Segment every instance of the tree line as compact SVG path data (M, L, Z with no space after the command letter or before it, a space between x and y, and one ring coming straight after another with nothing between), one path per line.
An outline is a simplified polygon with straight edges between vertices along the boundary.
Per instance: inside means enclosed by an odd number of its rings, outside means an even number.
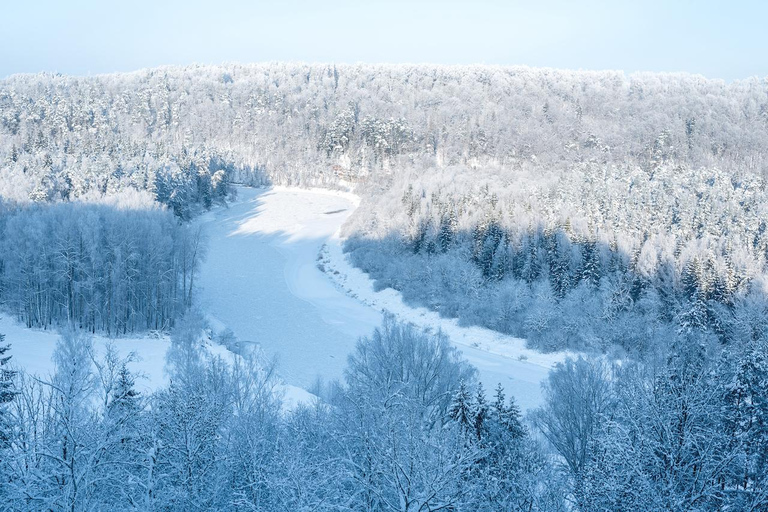
M205 239L199 228L180 223L168 209L158 207L152 198L142 194L123 194L106 201L96 202L74 201L52 205L8 206L0 213L0 299L8 312L29 327L50 329L70 324L89 332L102 332L113 336L149 330L168 330L180 314L192 304L195 276L205 253Z
M768 506L768 439L765 341L735 344L725 350L700 338L642 361L615 364L603 359L569 359L554 368L544 386L545 404L525 418L499 385L490 398L476 380L475 371L440 333L422 332L388 318L372 335L361 339L350 356L343 381L317 385L318 401L287 410L282 405L274 368L253 354L234 355L227 361L207 355L202 317L192 312L177 324L165 362L172 384L147 396L136 391L132 356L120 357L111 346L99 354L83 331L64 331L55 351L55 371L46 377L8 371L7 358L0 360L0 497L8 510L85 510L115 508L126 510L366 510L370 511L477 510L563 511L626 510L761 510Z
M670 161L693 169L717 169L736 176L764 176L768 166L765 151L768 141L768 85L757 78L729 83L690 75L580 71L490 66L272 64L168 67L82 78L55 74L16 75L0 81L0 193L21 200L47 201L74 198L91 191L107 194L126 188L147 189L181 216L227 196L227 181L332 186L350 182L387 180L407 170L422 170L458 165L502 168L506 171L569 174L588 162L648 169Z
M508 174L499 169L475 170L463 167L408 174L370 195L347 225L345 248L354 263L376 280L376 286L400 289L406 300L438 310L441 314L528 339L531 344L542 349L613 350L637 356L680 342L692 330L727 344L748 338L761 329L761 315L768 311L764 289L768 243L762 211L768 203L761 178L739 181L726 174L694 172L661 164L652 171L590 165L571 175L542 178L524 172Z

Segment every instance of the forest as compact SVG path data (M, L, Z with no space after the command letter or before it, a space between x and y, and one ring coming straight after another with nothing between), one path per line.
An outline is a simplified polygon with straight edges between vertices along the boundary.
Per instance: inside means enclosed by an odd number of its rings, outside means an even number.
M179 223L172 213L159 207L148 193L124 192L96 202L75 201L46 205L7 206L0 214L0 270L0 299L8 312L30 327L47 329L70 325L92 333L98 332L115 335L152 330L166 331L172 327L176 317L192 304L195 273L205 251L204 236L199 229Z
M248 355L234 355L227 361L206 354L202 317L193 311L178 321L166 359L172 385L147 396L135 390L136 377L126 368L130 360L109 349L100 356L83 330L63 332L54 354L56 369L48 380L5 370L6 360L0 358L0 471L0 494L7 510L327 510L331 511L516 510L763 510L768 504L766 473L766 354L758 346L736 347L721 358L696 345L643 364L618 365L580 358L557 365L545 385L546 403L526 420L500 384L490 396L475 380L475 371L441 333L421 332L390 317L371 336L361 339L349 358L343 382L326 384L315 390L324 400L290 410L283 409L273 366Z
M420 176L409 175L365 203L346 227L349 237L345 245L355 263L377 280L377 287L399 289L412 303L423 304L445 315L525 338L543 351L567 348L591 351L612 351L642 357L662 345L673 344L692 333L718 340L721 344L763 338L766 303L766 240L763 210L768 203L760 177L737 183L719 171L696 173L660 167L650 174L640 168L625 170L586 166L573 174L543 185L522 174L499 184L493 171L443 170Z
M720 81L684 74L571 71L527 67L268 63L249 65L163 67L128 73L79 77L56 74L16 75L0 81L0 299L3 312L30 327L62 331L51 376L28 375L4 354L17 340L0 341L0 500L8 510L521 510L763 510L768 508L768 235L766 231L768 162L768 80ZM206 253L206 238L193 219L234 198L234 185L287 185L355 191L362 201L343 229L345 253L380 289L393 288L412 306L425 306L445 317L523 338L531 348L576 354L555 366L543 387L544 405L524 416L503 387L484 391L473 368L440 332L423 331L388 316L376 332L359 340L340 382L317 383L315 404L284 408L275 364L243 351L226 360L209 356L195 278ZM150 394L138 393L131 359L95 350L90 335L122 336L151 331L171 333L166 365L171 385Z
M49 74L12 76L0 83L0 194L12 204L68 201L126 190L146 190L183 221L229 198L231 182L336 187L355 186L364 203L347 229L352 260L385 287L395 287L413 301L464 321L523 336L542 349L570 348L640 352L676 332L697 328L725 341L752 327L743 325L763 291L767 243L765 226L768 131L768 82L755 79L727 83L686 74L599 72L487 66L329 65L275 63L247 65L164 67L123 74L76 77Z
M576 165L592 162L626 168L636 165L646 169L669 162L694 170L717 168L738 181L747 176L764 176L768 165L764 149L768 140L768 85L757 78L729 83L682 74L570 71L528 67L268 63L247 65L163 67L129 73L80 77L53 74L15 75L0 81L0 189L5 197L36 201L75 198L93 189L103 194L126 188L148 189L182 217L197 205L206 206L226 194L227 181L334 186L341 182L384 180L405 170L424 172L432 167L460 166L498 168L501 179L528 170L539 180L572 173Z

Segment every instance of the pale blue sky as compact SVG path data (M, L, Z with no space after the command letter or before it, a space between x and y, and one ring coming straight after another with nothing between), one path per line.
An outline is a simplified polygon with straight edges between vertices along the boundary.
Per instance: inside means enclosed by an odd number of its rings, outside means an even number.
M460 64L475 63L542 66L575 69L620 69L626 71L684 71L727 80L768 75L768 1L601 1L431 1L311 1L184 0L60 0L56 1L0 0L0 77L19 72L55 71L77 75L131 70L165 64L248 62L283 60L318 62L391 62Z

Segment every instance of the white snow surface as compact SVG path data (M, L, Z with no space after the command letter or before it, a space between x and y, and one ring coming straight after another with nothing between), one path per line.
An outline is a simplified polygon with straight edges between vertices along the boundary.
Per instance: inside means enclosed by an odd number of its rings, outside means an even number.
M565 359L566 353L545 354L526 348L524 340L479 327L461 327L455 319L442 318L435 312L405 305L399 292L389 288L375 293L369 276L353 266L342 251L341 226L359 204L359 198L353 194L323 190L278 187L258 189L240 187L238 200L229 206L206 214L201 220L209 237L209 252L199 278L203 309L210 314L214 322L230 327L239 339L255 342L269 355L277 357L281 376L288 384L305 388L311 386L318 376L328 380L342 377L346 361L358 337L368 335L381 323L383 310L425 329L442 330L479 371L480 379L489 393L500 382L525 411L541 404L541 383L555 363Z
M168 335L149 335L141 337L131 337L111 338L97 335L92 337L96 357L103 355L107 344L111 343L117 350L121 358L133 352L138 358L127 365L136 377L135 388L144 394L149 394L168 385L169 380L165 370L165 356L171 342ZM6 335L5 342L11 345L11 349L5 354L12 356L10 364L44 380L49 380L55 370L52 358L59 336L58 332L50 330L30 329L6 316L0 318L0 332ZM311 403L316 397L302 388L281 383L274 388L281 397L284 411L290 410L299 404ZM220 357L227 361L232 361L233 354L223 346L209 341L204 342L204 352L211 357Z
M239 340L256 343L268 356L277 358L279 374L287 383L308 389L319 377L329 380L342 377L347 358L359 337L370 334L381 322L382 314L343 293L317 267L319 249L331 238L355 207L354 197L337 192L276 187L259 189L239 187L237 200L227 207L211 211L200 219L208 237L208 253L198 278L201 307L208 314L212 324L223 325L231 329Z
M238 200L201 216L199 220L208 237L208 254L198 277L200 305L215 333L229 328L241 342L254 342L267 356L277 358L279 373L285 383L281 388L286 409L314 398L307 390L320 377L326 380L341 378L347 359L359 337L369 335L381 323L384 310L423 329L442 330L479 371L480 379L489 393L500 382L525 411L542 404L540 385L554 364L565 359L566 353L544 354L526 348L524 340L479 327L461 327L455 319L442 318L435 312L405 305L399 292L389 288L375 293L369 276L352 265L342 250L341 226L360 202L354 194L316 189L238 187ZM0 332L5 333L14 365L45 378L53 370L51 359L58 336L57 332L29 329L4 316L0 321ZM110 339L96 335L93 343L100 351L110 341L123 356L134 351L141 359L130 367L145 376L136 382L138 390L150 392L169 383L164 371L165 355L171 341L165 335ZM231 355L223 346L211 342L207 346L209 353L227 358Z
M0 333L6 334L5 343L11 344L11 348L6 354L12 357L10 364L44 380L52 375L54 368L52 357L60 334L52 330L30 329L5 315L0 321ZM136 388L145 394L168 384L168 379L164 372L165 354L170 345L170 341L167 335L116 338L112 339L96 335L93 340L97 356L102 354L107 343L112 343L122 358L134 351L139 360L128 365L129 369L137 374ZM227 351L222 346L216 345L209 348L220 355Z

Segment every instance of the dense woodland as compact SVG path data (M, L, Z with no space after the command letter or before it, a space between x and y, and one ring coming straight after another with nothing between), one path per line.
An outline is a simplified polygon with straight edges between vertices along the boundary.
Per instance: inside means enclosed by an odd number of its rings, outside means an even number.
M153 190L160 202L173 205L178 214L197 204L207 205L225 192L226 180L331 185L342 179L357 181L369 177L452 165L497 166L502 177L527 168L537 178L570 173L573 165L588 162L651 167L660 162L675 162L693 169L716 168L738 179L745 175L763 176L768 168L764 149L768 140L768 83L755 79L730 83L687 75L596 72L488 66L322 65L273 63L252 65L168 67L121 74L80 77L46 74L13 76L0 82L0 159L3 196L40 201L76 197L92 189L105 193L128 187Z
M376 278L378 286L401 289L407 299L471 323L523 337L544 350L567 348L602 351L617 347L638 356L693 333L725 343L765 338L766 249L765 209L768 202L761 178L734 179L719 171L690 172L682 168L657 167L651 172L588 164L550 182L539 182L524 173L499 182L497 171L445 170L404 177L363 205L346 229L351 236L346 245L355 263Z
M56 372L41 379L21 373L14 378L13 394L0 392L0 499L7 510L261 510L384 511L465 510L479 511L764 510L768 505L768 424L765 419L768 363L764 346L733 347L726 355L718 355L705 346L689 346L642 363L611 365L600 360L571 359L555 367L545 386L546 403L526 422L500 385L490 397L475 380L475 372L442 334L424 333L389 319L370 337L361 339L348 361L344 381L317 387L322 401L288 411L282 407L273 368L252 355L234 356L229 361L208 357L200 317L190 312L176 325L166 363L173 384L146 397L136 391L131 358L121 358L111 349L99 356L82 331L64 332L55 352Z
M57 349L55 374L46 379L11 371L0 338L0 501L12 510L467 510L763 510L768 508L768 325L767 276L768 81L755 79L726 83L695 76L477 66L473 67L275 64L175 67L104 76L19 75L0 81L0 299L5 309L34 328L68 327ZM546 404L525 419L500 388L489 397L477 384L473 370L440 334L422 333L390 319L351 354L344 382L318 386L317 406L282 409L272 366L245 354L224 361L207 358L201 344L202 321L192 312L195 271L204 254L204 236L187 221L230 196L234 183L355 187L363 202L345 228L350 259L383 286L399 289L407 300L469 323L527 338L532 346L546 350L569 348L608 356L569 360L554 369L545 387ZM167 365L173 385L148 397L136 393L130 359L95 354L86 332L116 335L149 329L173 330Z
M70 325L89 331L117 335L146 330L168 330L177 316L192 304L195 274L205 251L203 235L198 228L180 224L173 214L157 205L146 193L122 193L98 202L75 201L50 205L26 205L6 208L0 215L0 297L8 312L30 327L53 328Z
M341 186L356 183L365 203L349 231L354 261L385 285L402 290L409 299L465 320L527 337L542 348L576 347L605 349L619 343L628 351L646 350L650 338L699 327L726 341L743 305L761 292L766 252L764 182L768 169L768 81L755 79L729 83L688 75L572 71L490 66L319 65L276 64L170 67L103 76L17 75L0 82L0 194L16 203L71 200L88 194L107 195L126 188L148 190L180 218L187 219L231 194L230 182ZM585 321L570 314L587 301ZM389 258L378 262L382 241Z

